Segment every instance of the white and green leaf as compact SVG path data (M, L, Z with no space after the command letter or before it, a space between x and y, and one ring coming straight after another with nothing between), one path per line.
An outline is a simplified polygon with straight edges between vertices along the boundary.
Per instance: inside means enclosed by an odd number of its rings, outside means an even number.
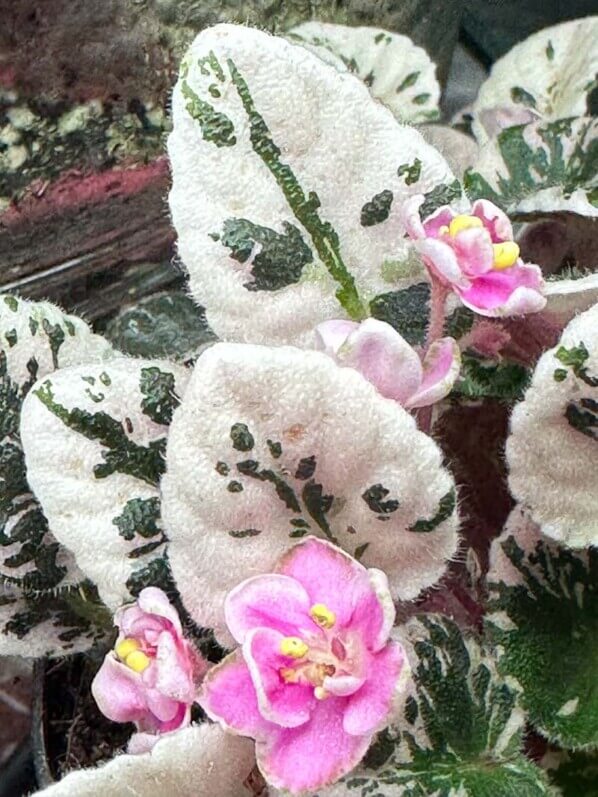
M168 144L174 182L169 199L181 257L188 270L192 296L205 307L209 324L217 335L225 340L313 345L315 324L335 317L365 318L371 298L411 282L404 277L409 251L399 219L399 207L411 193L426 193L428 212L446 200L458 202L462 190L443 158L414 130L398 124L389 110L373 100L365 86L351 74L342 74L303 47L257 30L239 26L221 25L201 32L186 55L173 96L173 129Z
M510 127L500 132L498 136L481 148L478 160L465 174L464 184L470 199L487 198L520 220L562 212L572 213L591 218L598 218L598 120L589 117L563 118L556 121L541 121Z
M538 118L544 121L552 121L568 117L590 115L590 97L597 87L598 61L598 16L569 21L540 30L518 44L494 64L489 78L483 83L473 107L474 132L482 144L493 131L493 119L501 113L507 122L510 115L513 124Z
M67 315L51 304L30 302L4 294L0 299L0 581L34 592L41 592L78 583L83 577L69 551L59 544L51 532L45 515L29 486L19 429L22 403L36 379L46 376L58 368L85 361L96 362L111 358L113 352L108 342L92 332L81 319Z
M509 470L509 486L515 498L527 507L543 533L560 543L577 549L598 544L598 303L572 320L565 329L558 345L544 354L539 360L524 400L515 407L511 420L511 434L507 441L506 453Z
M380 736L360 767L335 786L319 793L318 797L369 797L375 795L390 797L544 797L556 793L549 787L546 774L521 753L525 716L519 704L519 691L516 685L497 673L494 658L475 638L463 634L452 620L440 615L420 615L401 630L402 641L407 644L416 688L405 704L403 715L398 723Z
M115 608L130 598L140 573L154 560L164 556L166 539L160 515L159 480L165 468L166 437L171 417L188 378L185 368L164 361L114 358L108 362L63 369L37 382L22 405L21 435L26 458L28 478L57 539L74 553L78 566L98 588L101 597L108 606Z
M533 726L550 740L571 749L598 747L598 691L596 687L596 672L598 668L598 550L572 551L546 539L524 509L518 507L513 512L501 537L493 543L488 581L489 595L487 626L499 654L499 668L505 677L516 679L523 689L522 703Z
M299 538L311 533L336 543L370 567L380 568L388 575L394 596L408 600L439 579L456 549L458 520L454 481L442 465L442 454L434 442L416 428L413 418L395 402L385 399L356 370L338 367L326 354L292 348L216 343L199 358L180 407L176 410L168 439L167 472L162 481L162 508L169 544L169 561L185 607L200 625L223 627L223 596L243 579L272 569L280 555Z
M359 77L370 90L372 96L386 105L400 122L415 124L439 118L440 86L436 78L436 67L424 49L415 45L409 37L374 27L356 27L309 20L291 29L286 35L293 42L316 48L317 53L330 53L343 68Z

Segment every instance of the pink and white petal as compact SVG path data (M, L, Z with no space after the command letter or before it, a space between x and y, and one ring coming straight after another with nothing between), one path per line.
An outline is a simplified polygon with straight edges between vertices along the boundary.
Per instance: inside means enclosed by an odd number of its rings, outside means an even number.
M191 706L183 703L178 703L176 711L171 720L161 722L158 729L159 733L163 734L188 726L191 721Z
M175 639L170 631L163 631L158 640L154 667L156 674L155 687L161 692L172 699L186 703L191 703L195 699L196 691L195 685L193 680L192 663L184 640L179 641Z
M399 402L402 406L420 386L423 374L420 358L414 350L390 324L369 317L359 325L339 350L337 357L340 364L355 368L371 383L375 386L381 395Z
M134 637L134 638L145 639L152 645L151 634L159 634L164 630L170 627L169 621L157 615L149 614L143 610L136 604L122 606L114 613L114 623L120 628L120 634L119 639Z
M259 711L264 718L282 727L295 727L307 721L316 702L312 685L285 682L280 673L281 669L291 667L297 661L279 652L284 635L274 630L266 628L256 628L248 633L243 644L243 655L247 664L256 692Z
M159 588L150 586L141 590L137 599L137 603L140 609L150 615L156 615L163 618L169 622L179 635L182 635L182 627L178 613L169 601L167 595Z
M330 320L317 325L315 330L316 344L317 348L334 357L339 349L346 340L349 335L356 330L360 325L356 322L345 320Z
M493 244L513 240L513 231L511 223L507 215L498 207L488 200L484 199L480 199L473 203L472 211L472 215L476 216L482 220L486 229L490 232Z
M364 585L369 586L368 576L366 568L346 553L329 542L312 537L308 537L285 553L275 567L278 572L293 578L300 582L309 596L310 606L319 603L325 604L336 616L336 621L341 628L350 623L357 600L363 593Z
M308 593L298 580L286 575L269 574L252 577L244 581L228 593L224 605L225 620L232 635L239 643L243 643L247 634L255 628L263 627L277 629L281 634L289 636L299 635L303 629L311 627L311 620L309 616L310 600Z
M418 239L422 239L426 237L426 233L420 217L420 208L425 200L424 194L416 194L408 197L402 205L399 212L399 218L402 225L405 229L407 235L414 240Z
M375 652L385 645L394 623L396 613L386 574L379 570L372 568L367 571L368 577L368 583L363 585L363 589L356 599L354 609L349 625L354 632L358 633L366 648L371 651Z
M323 687L326 692L338 697L346 697L355 693L365 683L365 677L359 677L352 675L342 675L338 676L326 676L323 681Z
M439 208L432 214L422 221L426 237L438 238L441 234L441 227L448 226L456 214L449 206L444 206Z
M343 727L346 732L354 736L370 735L385 727L392 721L398 692L402 692L406 684L406 673L409 665L403 648L397 643L391 642L372 657L368 663L367 680L359 691L348 699L344 710Z
M154 716L160 724L160 728L164 723L171 723L173 719L177 716L181 704L177 701L163 694L156 689L148 689L146 693L147 705L149 710Z
M487 230L480 228L468 228L457 233L452 242L459 264L465 274L470 278L474 278L491 270L494 263L494 252L490 235Z
M257 763L266 781L274 787L294 793L312 792L331 784L353 769L361 760L367 751L371 739L370 735L358 736L347 734L343 728L343 709L348 699L332 696L318 703L309 722L293 729L279 729L278 733L256 743Z
M127 745L127 754L134 755L139 755L145 753L150 752L158 741L163 738L161 734L157 733L137 732L131 736Z
M236 650L208 672L203 682L198 702L210 718L218 723L225 729L241 735L257 738L270 734L275 730L275 726L264 718L259 712L256 691L249 670L240 650Z
M462 270L457 259L457 255L450 245L442 241L430 238L415 241L415 246L427 266L443 283L465 289L472 284Z
M467 291L458 291L461 301L468 307L479 314L489 317L496 317L537 312L545 307L546 299L543 294L543 281L540 267L530 264L517 264L511 268L500 271L493 271L479 277Z
M412 396L406 407L411 408L428 406L440 400L450 393L459 374L461 363L461 354L458 344L454 339L447 337L438 340L431 344L424 358L423 366L424 376L419 391Z
M107 654L91 685L91 692L102 714L116 722L138 722L144 719L149 713L147 702L146 688L143 683L140 675L118 661L112 652Z

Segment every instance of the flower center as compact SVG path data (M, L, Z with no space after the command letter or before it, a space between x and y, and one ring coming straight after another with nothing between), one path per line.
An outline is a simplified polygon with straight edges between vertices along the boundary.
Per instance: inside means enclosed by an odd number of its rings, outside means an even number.
M520 249L518 245L513 241L506 241L492 244L494 256L492 269L500 271L510 268L515 265L519 257ZM439 235L448 235L453 238L459 233L465 230L475 228L483 228L483 222L479 217L470 215L458 215L453 218L448 226L444 225L439 228Z
M333 631L336 621L336 616L325 604L314 604L310 610L309 614L322 631L307 635L306 640L299 637L284 637L280 644L280 653L295 660L292 666L282 667L279 671L280 676L285 683L308 684L314 687L314 696L320 700L327 698L330 693L323 687L326 677L354 675L356 667L356 644L350 640L341 638L341 635Z
M147 669L150 663L150 658L146 653L141 650L141 644L135 638L126 638L115 644L115 652L117 656L124 664L135 672L140 673Z

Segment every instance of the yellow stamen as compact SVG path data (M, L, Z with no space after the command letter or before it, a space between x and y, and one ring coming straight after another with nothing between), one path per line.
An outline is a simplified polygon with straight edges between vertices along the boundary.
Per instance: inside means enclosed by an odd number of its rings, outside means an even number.
M130 653L139 649L140 645L136 639L130 638L125 638L115 645L115 650L116 654L120 659L124 661Z
M287 683L298 683L298 676L297 671L292 668L281 668L279 672L282 679Z
M130 653L129 653L125 660L125 663L129 668L138 673L142 672L150 665L150 660L148 656L140 650L136 650Z
M438 230L438 234L441 235L449 234L449 227L446 225L442 225Z
M329 694L323 687L319 686L314 689L314 694L317 700L323 700L329 697Z
M470 228L483 227L483 222L479 217L468 215L458 215L451 220L449 227L449 234L453 237L462 231Z
M516 262L519 256L520 250L519 246L514 241L505 241L507 242L493 244L494 256L493 268L497 270L503 270L512 267Z
M336 621L336 615L324 604L319 603L312 606L310 610L310 615L316 624L323 628L328 629L332 628Z
M291 658L298 659L303 657L307 654L309 649L307 644L297 637L284 637L280 644L280 651L282 654Z

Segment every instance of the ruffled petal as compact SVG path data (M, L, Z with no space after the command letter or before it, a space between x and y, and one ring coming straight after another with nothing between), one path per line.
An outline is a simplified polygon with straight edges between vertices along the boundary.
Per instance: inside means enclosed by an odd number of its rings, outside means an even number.
M350 735L343 729L343 709L348 699L331 697L317 703L310 721L296 728L286 728L255 745L258 765L268 783L277 788L297 793L314 791L332 783L354 768L367 752L371 737Z
M507 215L499 208L491 202L485 199L480 199L473 203L472 211L472 215L476 216L481 219L490 234L493 243L497 243L513 240L513 231L511 223Z
M247 665L240 650L236 650L208 672L203 682L198 702L210 718L226 729L242 735L258 738L275 732L276 727L262 716L258 708L257 694Z
M387 323L369 317L359 325L340 349L337 356L339 363L356 369L386 397L393 399L402 404L419 388L422 377L422 366L418 355L414 350L394 328Z
M300 634L302 629L313 626L308 612L311 605L309 595L299 581L286 575L270 574L255 577L245 580L231 591L226 597L224 606L226 622L231 633L238 642L242 643L249 632L256 628L264 627L275 629L284 635L293 636Z
M357 599L363 594L364 588L370 587L366 568L340 549L325 541L310 536L289 550L279 561L276 571L299 581L305 589L309 597L310 605L324 603L336 616L336 621L342 628L350 623Z
M277 631L265 628L257 628L247 634L243 647L243 653L256 691L259 710L263 717L283 727L295 727L307 721L316 702L312 685L285 682L280 673L282 669L291 667L296 661L280 652L280 646L284 636Z
M347 733L358 736L372 734L389 724L394 712L394 701L398 691L401 690L407 678L400 677L408 673L408 664L402 647L397 643L391 642L380 651L372 656L368 664L367 680L359 691L348 699L344 710L343 727Z
M339 349L346 340L349 335L356 330L360 325L356 322L345 320L331 320L322 323L317 326L315 330L316 336L316 343L318 348L331 356L335 356Z
M357 595L352 616L350 620L351 629L358 632L366 648L371 651L377 651L386 644L395 619L396 612L390 591L386 574L379 570L372 568L367 571L368 577L368 582L363 584L362 590Z
M158 721L160 730L164 724L171 724L179 714L179 708L182 706L184 712L185 706L177 701L163 694L156 689L148 689L146 692L147 705L149 710ZM143 730L148 730L144 726ZM141 723L142 728L144 723Z
M147 703L147 692L140 675L118 661L114 653L109 653L105 658L91 685L91 692L101 712L110 719L116 722L131 722L157 724L153 719Z
M126 605L118 609L115 613L114 618L114 623L120 628L120 635L119 639L130 637L141 639L145 639L151 644L155 644L152 640L152 634L156 638L162 631L170 628L170 622L164 618L153 614L149 614L143 610L136 603L131 605Z
M474 278L491 270L494 262L494 252L489 232L482 228L469 228L461 231L453 238L452 243L460 266L467 277Z
M431 238L426 238L415 242L415 246L422 257L427 267L432 270L437 277L445 283L465 289L471 284L467 277L463 273L458 261L456 253L449 244L439 240Z
M422 222L426 237L430 237L435 238L439 237L441 228L445 226L449 226L456 214L449 206L445 206L439 208Z
M399 214L400 221L408 236L413 239L422 239L426 237L426 233L420 217L420 208L425 200L424 194L416 194L408 197L403 203L400 209Z
M329 676L325 677L322 685L325 691L335 696L344 697L354 694L365 683L365 677L360 677L353 675L343 675L339 676Z
M454 339L447 337L435 341L429 348L425 356L423 364L424 376L420 388L405 406L409 408L428 406L444 398L451 390L459 374L461 363L461 356L459 347Z
M195 686L193 680L191 652L184 640L177 641L169 631L163 631L157 642L157 648L154 666L156 673L155 688L167 696L175 700L191 704L195 698Z
M545 307L546 299L542 293L543 283L541 270L535 265L519 263L511 268L500 271L493 271L479 277L467 291L458 290L461 300L465 305L479 314L490 317L516 315L537 312Z
M182 635L183 632L178 613L169 601L167 596L161 589L154 587L146 587L138 594L137 603L140 609L148 614L163 618L169 622L178 635Z

